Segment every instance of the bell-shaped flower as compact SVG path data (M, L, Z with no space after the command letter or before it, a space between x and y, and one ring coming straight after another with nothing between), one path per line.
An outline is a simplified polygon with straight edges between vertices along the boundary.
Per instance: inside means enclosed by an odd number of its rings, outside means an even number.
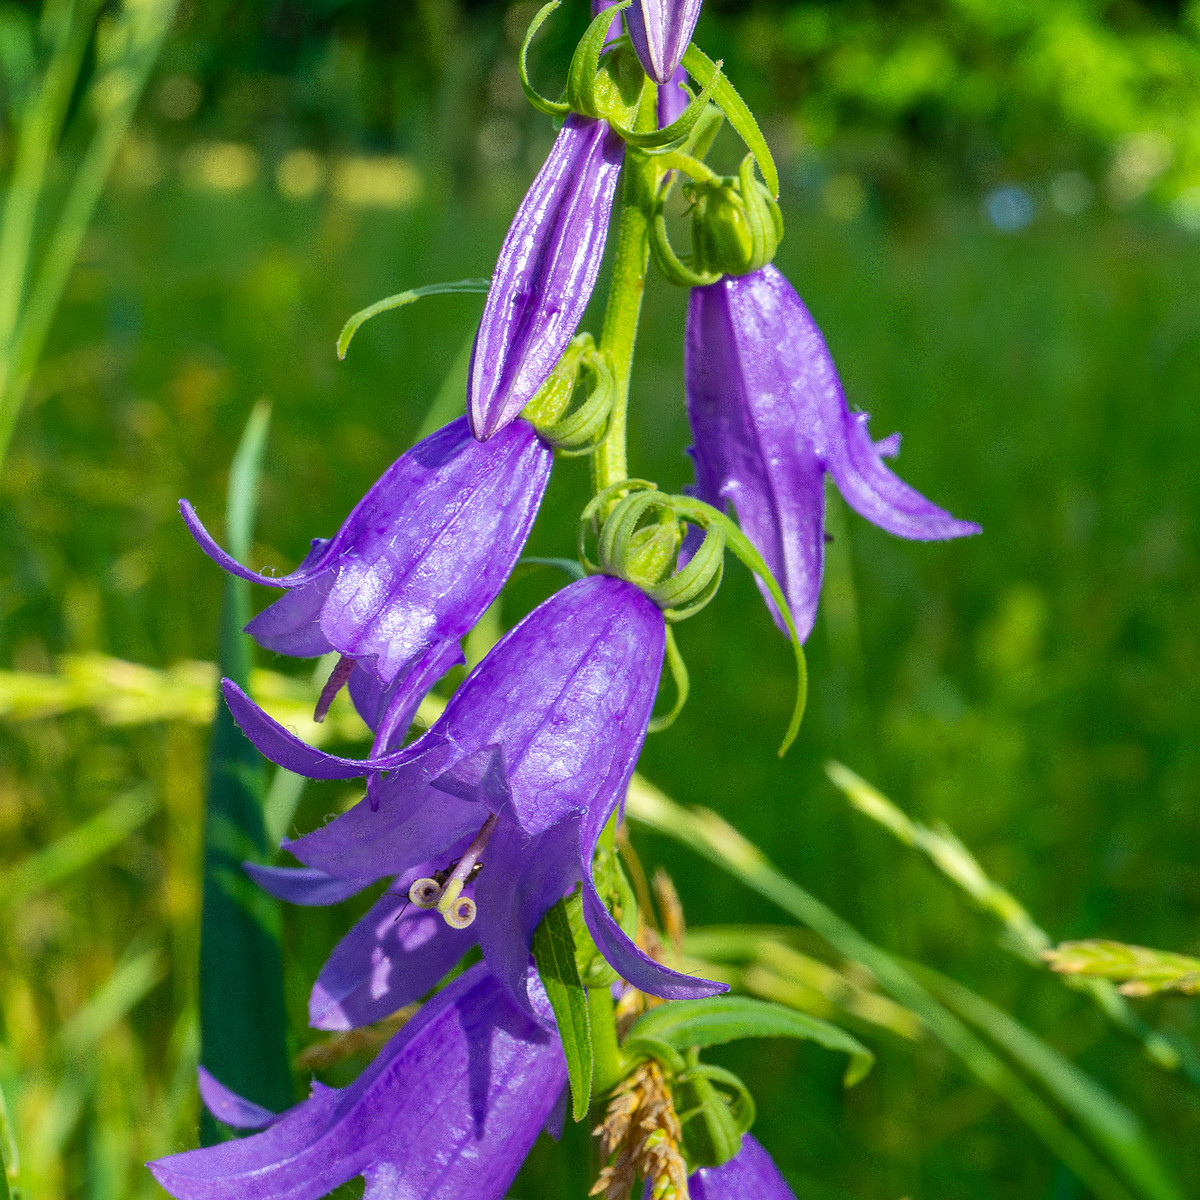
M667 84L678 68L692 37L700 12L702 0L636 0L624 13L629 36L644 70L660 85Z
M700 1168L688 1176L688 1190L691 1200L795 1200L794 1193L782 1177L770 1156L750 1134L744 1134L739 1154L720 1166ZM643 1200L653 1200L649 1183L644 1190Z
M282 576L254 573L217 547L186 500L179 505L188 528L206 553L227 570L243 578L284 590L284 595L251 620L246 630L267 648L290 655L317 656L336 649L342 656L317 709L320 717L338 689L349 681L356 696L373 692L372 724L383 723L385 735L406 728L421 697L460 657L459 640L474 625L505 583L526 541L548 481L554 452L527 421L518 421L484 446L472 438L466 419L460 417L402 455L368 491L332 539L314 541L311 552L296 571Z
M724 986L667 969L637 948L612 917L591 878L599 834L624 797L646 733L664 659L665 625L662 613L638 587L615 577L593 576L560 590L506 634L461 685L436 723L410 746L366 760L340 758L311 748L264 714L227 680L224 691L234 717L259 750L281 766L316 779L370 775L367 800L286 847L306 866L340 880L411 879L422 864L441 862L441 870L415 879L407 893L414 906L435 909L453 926L472 929L492 970L522 999L533 932L549 907L582 880L584 917L599 949L622 977L644 992L674 999L725 991ZM419 993L436 982L444 961L437 952L411 956L389 941L389 966L378 987L392 998ZM370 960L384 925L382 907L346 954L362 966Z
M481 440L492 438L524 409L564 353L584 314L599 272L617 182L623 158L624 142L604 122L573 114L567 117L546 160L516 212L501 249L474 344L468 384L468 407L473 433Z
M246 1102L210 1078L201 1077L201 1093L214 1115L232 1125L263 1130L252 1136L166 1157L148 1164L157 1181L178 1200L317 1200L353 1177L365 1178L365 1200L501 1200L541 1129L552 1122L566 1083L565 1063L548 1001L532 970L528 982L533 1014L517 1008L483 964L477 964L441 991L389 1041L355 1083L339 1090L314 1083L310 1097L278 1117Z
M784 590L801 641L807 638L815 619L824 558L824 475L828 471L848 504L871 522L898 536L923 540L951 538L979 532L978 525L952 517L898 478L882 461L898 451L898 434L876 444L867 433L867 414L850 410L822 333L789 282L772 264L745 276L725 278L690 292L685 347L687 406L693 437L697 497L722 509L731 501L742 529L758 549ZM764 589L762 594L781 628L780 615Z

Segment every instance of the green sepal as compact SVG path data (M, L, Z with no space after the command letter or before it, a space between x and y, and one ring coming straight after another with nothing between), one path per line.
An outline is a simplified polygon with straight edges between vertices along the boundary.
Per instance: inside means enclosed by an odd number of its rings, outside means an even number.
M561 0L549 0L535 15L526 32L518 57L518 71L520 82L527 99L534 108L546 115L559 119L564 117L571 111L567 104L546 99L533 86L529 79L527 65L527 53L532 40L538 30L554 10L560 6Z
M700 1077L727 1088L731 1094L730 1112L740 1133L748 1132L753 1125L757 1114L756 1106L753 1097L741 1079L731 1071L713 1064L696 1062L687 1069L683 1076L685 1080Z
M514 573L514 577L518 572L541 568L550 568L558 570L565 574L573 581L578 581L586 577L586 573L580 563L576 560L556 557L534 556L523 556L518 560Z
M682 64L691 76L706 87L711 83L711 98L724 114L756 159L773 198L777 199L779 194L779 175L769 148L758 125L746 104L716 64L693 43L689 45L682 58Z
M608 114L601 111L596 92L596 79L607 36L613 17L631 4L633 0L624 0L603 10L591 20L587 30L577 46L570 64L566 88L567 102L570 109L592 118L607 119ZM628 38L619 38L614 43L614 47L623 42L628 45ZM631 113L627 112L625 117L631 120ZM636 110L636 101L632 109Z
M586 1116L590 1104L594 1061L586 990L581 980L576 958L576 943L568 917L566 902L562 898L549 909L535 931L532 948L536 966L554 1013L567 1066L572 1102L572 1117L577 1123Z
M626 128L609 117L609 124L622 139L646 154L654 156L682 148L709 106L709 100L714 100L720 84L724 79L721 69L721 63L713 64L714 71L699 93L692 98L679 117L668 126L652 131L640 131ZM654 88L651 82L647 81L647 87Z
M671 499L678 515L705 528L716 525L724 532L728 548L752 571L761 579L782 615L790 637L797 668L797 689L792 716L778 753L781 758L794 741L798 733L805 709L807 697L807 669L803 647L799 638L784 594L761 555L733 520L710 505L690 497L676 496Z
M368 320L382 312L402 307L426 296L446 294L486 294L490 286L490 279L465 279L460 281L429 284L384 298L352 315L343 326L336 343L338 360L343 360L353 337L361 326Z
M874 1063L874 1055L856 1039L837 1026L777 1004L741 996L722 995L701 1000L681 1000L653 1008L640 1016L629 1031L629 1039L651 1039L681 1050L693 1047L703 1047L751 1037L786 1037L813 1041L826 1048L848 1054L851 1058L844 1077L847 1087L861 1081Z
M696 1071L685 1077L678 1090L686 1106L689 1099L696 1102L682 1110L679 1115L688 1162L691 1168L720 1166L734 1158L741 1149L742 1132L728 1102L704 1073ZM749 1097L739 1080L740 1092Z
M604 437L616 396L617 386L611 356L597 348L591 334L586 333L575 336L547 379L521 414L562 457L574 457L590 454ZM584 400L573 410L571 405L579 386L581 374L589 377L591 385Z
M598 537L602 531L601 516L611 504L617 501L623 492L657 491L657 485L651 481L636 478L621 480L601 490L590 500L581 513L577 530L577 550L580 561L588 575L605 573L601 564L590 559L587 552L588 530Z
M666 664L675 687L675 700L670 710L651 719L648 725L648 733L657 733L665 730L673 724L685 705L690 691L690 681L686 665L679 651L671 625L666 625L665 652Z

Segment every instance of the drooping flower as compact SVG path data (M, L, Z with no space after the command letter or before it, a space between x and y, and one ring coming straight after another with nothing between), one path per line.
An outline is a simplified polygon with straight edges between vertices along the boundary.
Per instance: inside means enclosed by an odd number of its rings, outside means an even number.
M731 501L741 527L763 556L785 592L800 639L807 639L815 618L824 558L824 473L829 473L849 505L876 525L901 537L923 540L944 539L980 532L977 525L951 517L898 478L881 461L898 450L898 435L876 444L867 433L868 414L850 411L831 356L818 327L790 283L772 264L752 273L691 290L689 302L685 352L688 413L694 439L697 497L721 509ZM782 629L780 616L763 588L764 598Z
M315 1083L310 1097L278 1117L247 1103L212 1080L202 1080L202 1094L215 1115L231 1124L264 1129L253 1136L163 1158L148 1164L159 1184L180 1200L317 1200L350 1179L363 1175L370 1200L501 1200L540 1130L552 1119L566 1083L565 1063L548 1002L534 971L527 972L532 1014L517 1007L483 964L476 964L434 997L389 1041L355 1083L338 1090Z
M739 1154L721 1166L700 1168L688 1176L688 1190L691 1200L795 1200L795 1196L768 1153L750 1134L744 1134ZM652 1200L651 1190L648 1184L642 1200Z
M668 84L677 69L690 41L700 13L702 0L636 0L624 13L629 36L644 70L660 85Z
M569 114L547 158L517 210L501 249L474 344L468 386L468 407L473 433L481 440L492 438L521 412L548 377L578 327L593 290L601 262L616 185L623 159L624 143L604 121Z
M583 913L597 946L617 971L638 989L669 998L711 995L724 986L669 970L639 950L610 915L592 880L592 863L602 828L624 798L646 731L663 663L666 627L662 613L636 586L614 577L596 575L560 590L506 634L459 688L434 726L407 748L364 760L343 759L312 748L270 719L227 680L224 691L235 719L261 752L281 766L316 779L369 775L368 800L286 847L308 868L345 880L412 879L419 864L443 863L442 871L415 879L408 891L413 904L437 909L449 923L471 928L492 970L522 999L533 931L549 907L582 880ZM379 985L390 998L422 991L435 984L443 960L431 951L434 966L389 944L389 965ZM364 927L354 938L360 979L379 935ZM370 917L382 928L383 908Z
M466 419L461 417L419 443L399 458L369 490L331 540L317 540L298 570L283 576L262 575L245 568L216 545L187 501L180 501L182 516L199 544L222 567L243 578L284 590L285 594L248 623L247 631L268 649L305 658L336 650L343 656L317 709L320 716L340 686L348 682L361 695L376 687L374 721L383 724L385 740L398 728L403 732L423 694L460 658L459 639L475 624L506 581L527 538L549 478L553 451L528 422L518 421L484 446L472 438Z

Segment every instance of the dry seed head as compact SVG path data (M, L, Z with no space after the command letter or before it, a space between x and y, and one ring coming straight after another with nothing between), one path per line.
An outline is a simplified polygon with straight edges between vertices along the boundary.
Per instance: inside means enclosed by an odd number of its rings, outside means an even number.
M657 1062L649 1061L639 1065L615 1091L607 1109L605 1121L593 1131L600 1140L604 1157L616 1156L601 1171L589 1195L602 1195L605 1200L628 1200L638 1176L648 1181L654 1200L688 1200L687 1169L679 1148L681 1129L669 1089Z

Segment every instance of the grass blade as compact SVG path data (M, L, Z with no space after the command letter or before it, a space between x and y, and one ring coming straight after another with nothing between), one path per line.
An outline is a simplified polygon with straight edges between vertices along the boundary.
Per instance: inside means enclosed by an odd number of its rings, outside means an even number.
M636 774L629 789L626 811L629 818L688 847L724 869L814 931L843 956L867 966L887 994L921 1018L931 1034L944 1044L979 1081L1005 1101L1062 1161L1100 1200L1128 1200L1135 1196L1150 1200L1181 1200L1179 1192L1169 1185L1166 1191L1147 1190L1138 1180L1118 1178L1087 1144L1072 1131L1050 1105L1021 1079L994 1051L887 952L874 945L828 907L777 870L755 846L711 810L682 807Z
M263 820L264 761L239 731L225 706L219 703L213 725L206 801L200 965L201 1062L225 1085L264 1107L282 1111L295 1101L286 1047L286 1016L283 991L279 912L276 903L253 887L240 866L246 858L264 858L268 851ZM228 497L228 543L232 554L245 560L249 549L259 474L269 418L269 407L261 403L253 410L232 465ZM220 625L219 672L245 686L250 672L250 646L242 630L249 616L249 585L230 576L225 581ZM222 1137L216 1122L206 1111L202 1116L201 1142L209 1145Z

